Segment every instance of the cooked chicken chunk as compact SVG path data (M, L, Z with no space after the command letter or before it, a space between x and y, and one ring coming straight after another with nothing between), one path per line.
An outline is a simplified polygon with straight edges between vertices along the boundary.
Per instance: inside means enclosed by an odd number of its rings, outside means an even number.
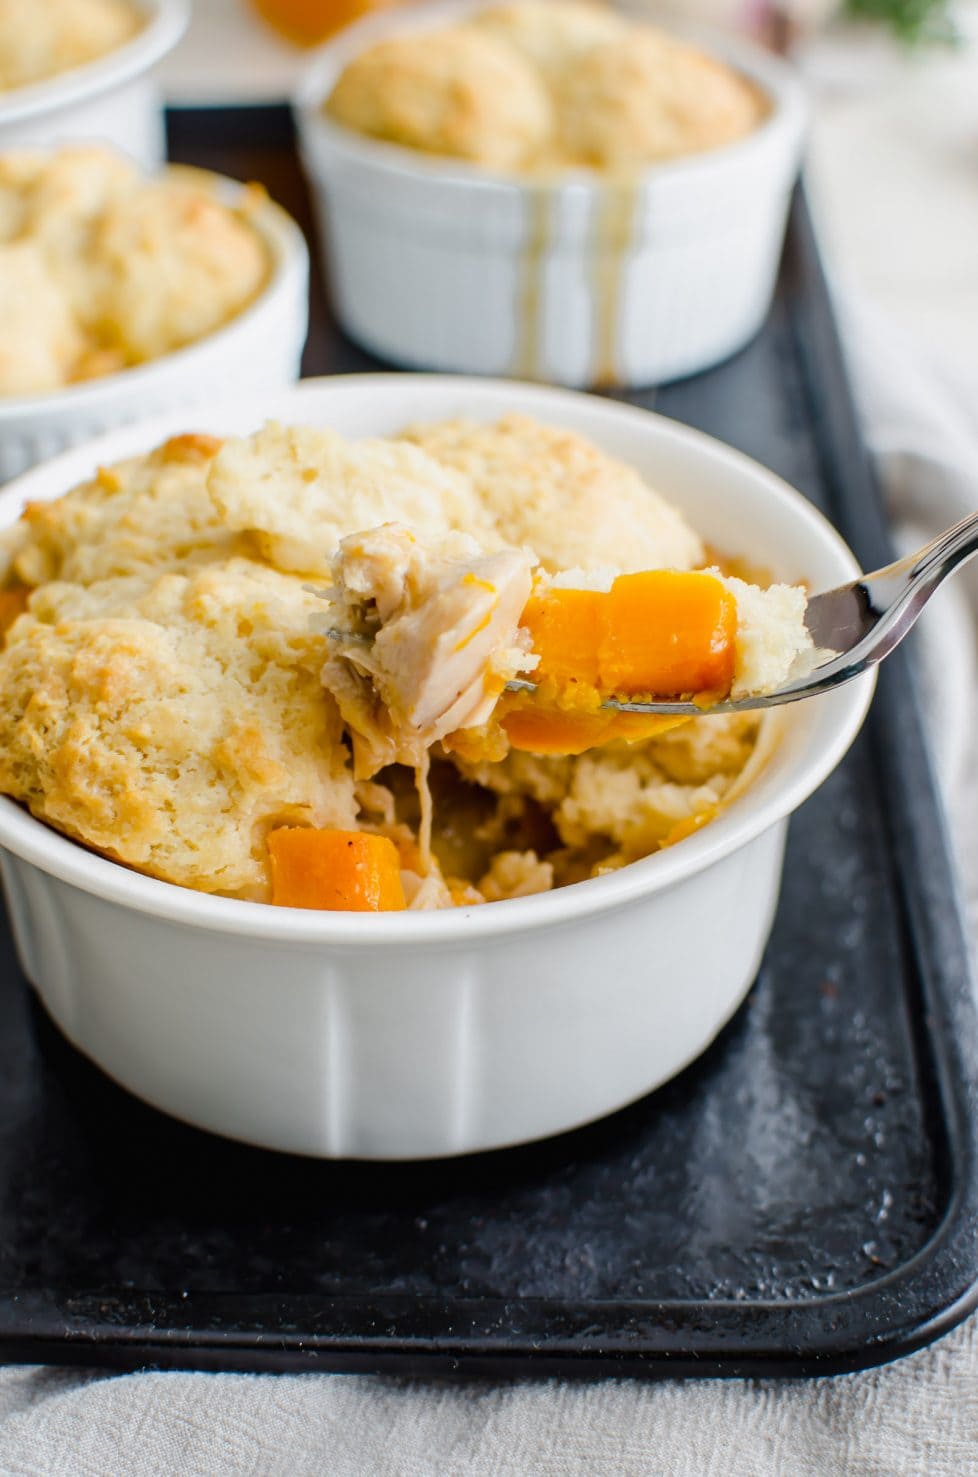
M419 765L427 749L450 731L485 723L506 681L535 664L519 634L519 619L531 592L533 560L528 552L512 548L486 555L469 535L454 534L434 546L423 547L405 525L389 524L343 539L333 566L332 608L324 623L339 634L323 672L324 685L333 693L354 736L357 775L368 775L391 761Z

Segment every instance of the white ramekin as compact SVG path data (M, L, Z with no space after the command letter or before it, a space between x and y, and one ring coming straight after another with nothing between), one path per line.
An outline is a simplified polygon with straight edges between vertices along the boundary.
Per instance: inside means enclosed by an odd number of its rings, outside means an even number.
M43 81L0 94L0 150L27 147L47 147L66 142L97 141L116 145L147 169L157 167L165 157L165 136L161 96L149 72L182 36L190 16L189 0L134 0L147 17L144 27L127 43L90 62ZM21 0L26 5L44 0Z
M395 31L427 29L480 8L486 0L452 0L446 4L386 13L351 26L319 53L297 94L296 110L303 157L315 194L334 306L344 330L367 350L402 365L467 373L506 374L567 384L653 384L705 369L742 347L760 327L772 297L789 200L800 162L807 115L801 85L786 64L755 48L718 38L707 45L757 83L771 99L771 115L751 136L729 147L647 169L631 187L582 172L550 183L522 182L363 137L325 118L320 107L346 63L365 46Z
M255 208L249 205L248 219L263 239L271 260L269 280L257 298L227 324L186 347L139 366L40 395L0 397L0 482L114 427L157 414L249 392L275 391L297 379L308 326L308 249L300 228L284 210L268 199ZM220 198L231 206L241 201L245 187L224 177L209 176Z
M676 846L608 876L544 895L447 912L370 915L312 913L208 896L151 879L90 853L43 825L10 800L0 799L0 859L20 960L52 1016L78 1048L141 1098L191 1123L259 1145L324 1157L409 1158L465 1153L551 1135L607 1113L653 1089L702 1052L734 1011L752 982L773 920L788 816L834 768L862 723L874 683L869 675L827 696L787 710L774 752L754 780L709 826ZM352 436L390 433L410 421L465 414L486 420L517 408L551 423L573 427L633 464L687 513L714 546L743 552L781 576L826 588L854 575L857 565L835 531L805 499L770 473L714 440L651 413L563 391L505 383L418 376L361 376L308 382L276 397L210 411L200 428L221 433L246 432L267 418L332 426ZM0 525L14 521L25 501L56 497L104 462L148 448L189 423L172 415L104 438L32 471L0 494Z

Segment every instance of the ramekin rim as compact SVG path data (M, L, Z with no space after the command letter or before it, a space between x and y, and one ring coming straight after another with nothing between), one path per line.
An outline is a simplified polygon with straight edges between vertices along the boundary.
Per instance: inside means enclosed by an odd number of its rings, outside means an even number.
M309 273L309 248L303 232L291 215L270 196L264 197L248 219L262 239L271 259L271 272L258 294L238 313L203 337L144 363L36 395L0 395L0 430L37 417L54 417L138 394L146 385L171 376L178 376L190 361L212 354L220 354L230 341L251 331L256 318L263 315L286 287L294 269ZM234 193L246 192L249 184L209 170L200 170Z
M11 90L5 96L0 93L0 132L6 125L19 124L42 114L74 106L113 88L124 84L156 64L176 43L186 30L190 17L190 0L136 0L142 9L152 11L147 22L134 37L104 54L49 78Z
M792 772L759 809L744 811L751 792L682 844L640 860L609 875L547 893L470 908L371 915L316 912L284 908L208 894L156 879L95 853L40 821L11 799L0 795L0 847L79 890L141 913L209 932L272 940L299 946L329 945L353 951L411 946L451 947L461 941L544 929L616 908L678 884L744 847L797 808L821 783L843 756L862 725L875 685L875 672L868 672L832 697L849 697L832 742ZM354 374L305 380L275 395L276 408L317 397L324 388L401 389L407 379L502 400L516 391L531 402L598 403L609 419L655 419L660 433L695 443L706 455L735 460L766 484L772 496L793 506L837 552L854 575L859 569L853 554L823 514L799 491L753 459L709 435L655 412L574 391L510 380L435 374ZM112 455L112 443L145 435L147 448L175 429L187 411L170 412L74 448L12 480L0 493L0 510L12 498L23 502L39 473L48 476L63 462L68 470L81 455ZM232 406L236 414L254 412L259 423L267 393Z
M388 10L354 22L316 51L294 90L293 107L304 148L319 139L359 162L409 181L452 189L467 187L482 194L547 192L553 194L600 191L615 187L616 176L593 170L572 170L538 178L498 172L448 156L435 155L363 134L330 118L321 108L327 94L322 82L338 53L357 54L357 35L394 34L404 17ZM729 167L768 147L777 136L792 132L802 138L809 118L804 82L787 62L745 39L696 27L695 32L714 53L730 59L767 93L772 105L768 116L746 136L720 147L650 165L628 177L629 186L643 191L686 179L698 183L704 175ZM409 19L416 19L426 11L439 15L485 8L490 0L441 0L437 3L413 7Z

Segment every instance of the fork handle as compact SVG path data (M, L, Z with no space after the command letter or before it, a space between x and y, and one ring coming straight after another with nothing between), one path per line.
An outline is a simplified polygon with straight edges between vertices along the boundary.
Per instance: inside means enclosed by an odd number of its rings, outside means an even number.
M882 657L898 643L914 623L930 597L961 564L978 552L978 511L961 520L918 550L882 569L863 576L862 584L882 618L876 634L877 656Z
M978 552L978 511L969 515L939 535L917 552L897 564L909 564L910 573L933 584L934 589L960 564Z

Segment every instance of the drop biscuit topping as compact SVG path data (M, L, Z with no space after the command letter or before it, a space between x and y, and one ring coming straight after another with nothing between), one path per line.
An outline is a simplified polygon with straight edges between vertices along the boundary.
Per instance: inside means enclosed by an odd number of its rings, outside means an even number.
M779 682L810 643L804 625L805 593L790 586L759 587L711 568L697 533L634 471L572 431L511 414L493 425L460 420L411 427L392 437L353 441L328 428L270 426L227 441L192 432L108 468L57 500L33 504L0 538L0 788L64 834L115 860L180 886L291 906L376 910L470 906L586 880L673 844L712 818L763 761L771 726L754 714L702 717L671 726L654 719L610 720L600 704L607 692L654 686L752 691ZM530 699L505 689L514 678L538 683Z

